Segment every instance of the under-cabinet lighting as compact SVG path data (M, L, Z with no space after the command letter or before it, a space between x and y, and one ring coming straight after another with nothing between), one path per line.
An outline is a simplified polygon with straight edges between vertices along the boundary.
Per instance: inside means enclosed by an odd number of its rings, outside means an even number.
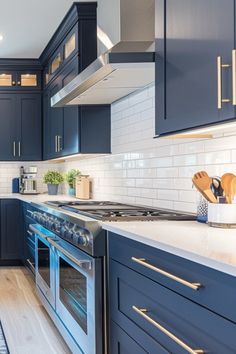
M0 41L4 40L3 39L3 35L1 33L0 35Z
M164 138L213 138L214 134L215 133L224 132L229 130L234 129L236 130L236 121L234 122L224 123L213 126L210 126L197 129L190 130L185 132L185 131L175 134L167 136L164 136Z
M53 159L51 159L48 161L55 162L64 162L70 160L77 160L78 158L81 159L91 158L101 156L105 156L109 154L99 154L101 153L97 154L96 153L92 154L84 154L78 153L80 154L68 155L70 156L61 157Z

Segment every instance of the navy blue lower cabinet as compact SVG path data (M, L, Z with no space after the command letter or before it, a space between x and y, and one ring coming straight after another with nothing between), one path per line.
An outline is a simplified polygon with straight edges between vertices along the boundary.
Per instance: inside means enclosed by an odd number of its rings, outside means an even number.
M110 325L110 349L109 353L112 354L143 354L147 353L152 354L150 353L161 354L168 354L169 352L165 349L158 343L149 336L147 334L137 327L133 334L131 329L132 336L136 339L131 338L124 330L111 320Z
M139 344L133 339L113 321L111 321L110 326L110 347L109 354L145 354L149 353L162 354L168 354L168 352L160 345L138 329L138 336Z
M110 257L139 273L151 279L189 299L203 306L236 323L236 307L234 306L235 300L236 278L227 274L218 271L202 265L149 246L129 239L113 233L109 233L109 245ZM158 272L158 269L168 273L188 282L188 284L170 278L166 275ZM189 287L193 283L201 284L201 287L196 289ZM139 263L139 259L145 259ZM152 269L148 268L149 265L153 267Z
M204 353L225 354L232 354L236 352L236 344L235 339L236 325L220 316L200 306L180 295L170 290L113 260L110 260L109 269L110 278L109 283L110 313L111 319L117 323L130 337L139 342L138 335L140 330L155 341L169 352L177 354L181 354L197 350L203 350ZM159 352L152 350L147 353L154 354Z
M26 266L33 272L31 273L35 273L35 236L33 232L29 229L29 225L35 223L35 220L30 217L28 212L26 211L32 209L28 203L22 203L22 207L23 225L22 229L23 235L23 249L22 260L25 265Z
M15 199L7 199L5 200L1 200L0 204L1 206L1 260L22 260L23 250L22 215L20 201Z

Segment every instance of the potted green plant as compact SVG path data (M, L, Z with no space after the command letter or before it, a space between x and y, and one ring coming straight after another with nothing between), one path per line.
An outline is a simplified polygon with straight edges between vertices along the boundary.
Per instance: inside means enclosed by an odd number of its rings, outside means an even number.
M59 184L63 182L64 180L63 174L61 172L57 171L49 171L44 174L44 183L47 184L48 188L48 194L51 195L57 195L58 191L58 188Z
M69 186L69 187L68 191L69 195L75 195L75 181L77 176L81 175L81 173L80 171L75 169L72 169L70 170L66 173L65 178Z

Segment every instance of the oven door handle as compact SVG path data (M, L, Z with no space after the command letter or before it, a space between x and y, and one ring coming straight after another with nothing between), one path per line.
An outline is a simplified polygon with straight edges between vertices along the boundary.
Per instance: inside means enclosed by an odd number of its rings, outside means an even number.
M39 230L32 224L29 225L30 230L32 230L34 234L36 234L40 236L42 238L47 241L49 241L49 239L57 239L55 235L55 237L48 235L45 234Z
M49 243L59 251L70 260L74 263L81 268L88 270L91 270L92 268L92 261L85 259L79 259L75 257L69 252L62 247L54 240L50 238L51 239L47 239Z

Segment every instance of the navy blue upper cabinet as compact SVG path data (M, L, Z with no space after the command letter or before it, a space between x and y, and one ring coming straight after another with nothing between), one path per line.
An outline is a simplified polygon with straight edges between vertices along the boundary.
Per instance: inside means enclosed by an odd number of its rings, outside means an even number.
M52 159L80 153L110 153L110 106L98 106L86 107L70 106L62 108L52 108L50 101L51 97L67 84L96 58L97 54L96 19L96 3L78 3L73 5L42 54L41 59L44 66L43 76L44 78L44 97L43 101L44 123L44 160Z
M61 83L58 79L53 82L48 88L44 94L43 105L44 103L44 159L51 159L59 156L59 141L63 131L63 110L59 108L51 108L50 99L61 87Z
M224 100L232 100L232 51L235 47L235 0L229 0L156 0L156 131L156 135L162 135L202 126L221 122L235 117L235 110L232 102L220 102ZM225 64L231 65L219 67Z
M0 71L0 90L11 91L24 91L39 90L41 87L41 72L42 71L29 68L28 70L26 69L12 69L8 67L7 69L1 68Z
M41 65L37 59L0 59L0 148L0 161L42 160L42 138L41 91L42 82Z
M42 160L42 153L41 149L42 145L41 140L41 93L30 94L26 93L25 94L15 93L0 93L0 139L0 160L4 161L19 160Z
M17 106L17 112L19 116L18 120L20 125L20 129L18 131L18 156L20 160L29 160L27 161L42 160L42 124L41 105L42 105L40 93L27 93L23 94L16 94Z
M16 95L7 93L0 93L0 113L1 111L0 118L0 160L11 160L15 159L16 155L16 144L17 128L15 123L16 111Z

